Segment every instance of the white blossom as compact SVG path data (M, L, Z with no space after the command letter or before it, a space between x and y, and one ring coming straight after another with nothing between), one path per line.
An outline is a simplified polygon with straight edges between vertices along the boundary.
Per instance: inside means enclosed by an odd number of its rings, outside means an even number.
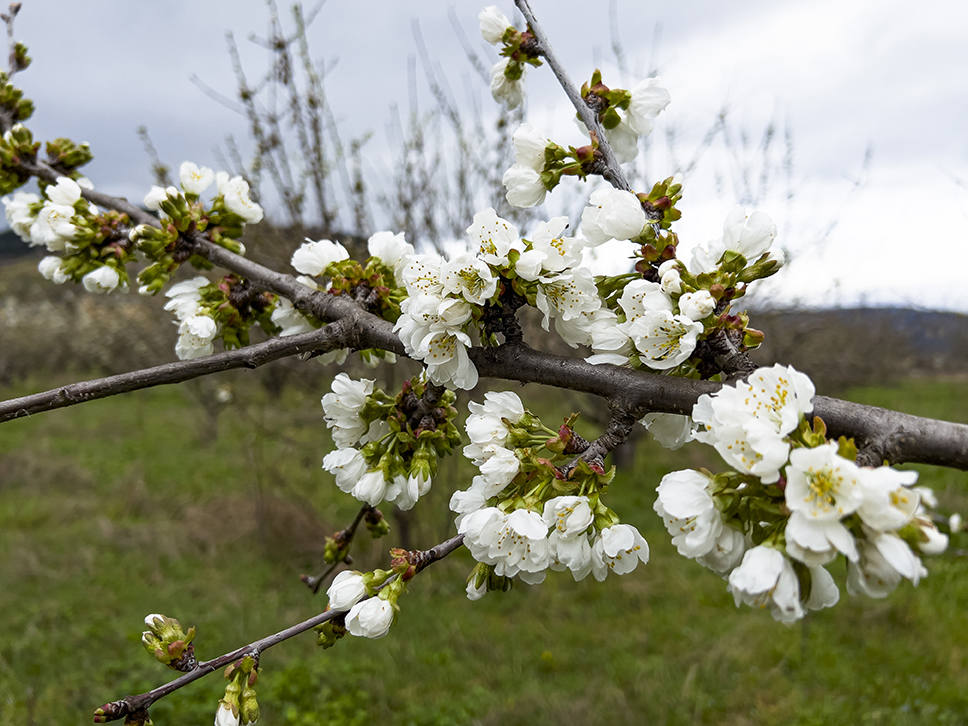
M168 199L167 190L157 185L152 185L149 191L145 196L143 202L144 206L150 211L161 212L161 203Z
M809 568L811 584L810 592L803 605L809 610L817 610L835 605L839 600L839 591L833 578L827 570L819 566Z
M389 602L378 597L371 597L353 605L346 616L344 624L351 635L376 639L384 636L388 633L394 617L393 607Z
M482 260L468 253L462 253L445 263L441 269L441 279L445 293L461 296L471 304L482 305L494 295L497 289L498 281L487 264Z
M327 454L323 459L322 468L333 475L339 490L349 494L367 471L366 461L358 449L349 447L335 449Z
M435 331L428 334L420 344L417 357L423 360L427 367L427 374L431 381L439 385L451 384L460 389L469 390L475 387L478 381L478 372L467 352L467 348L471 346L470 338L462 331Z
M214 721L214 726L240 726L240 716L231 706L223 700L220 700L216 713Z
M741 603L762 608L768 607L775 619L785 623L790 623L803 617L804 613L800 600L799 583L790 561L777 550L760 544L745 552L741 565L730 573L728 580L728 588L733 595L736 605Z
M48 201L43 206L31 225L29 232L33 246L46 246L49 251L54 252L66 251L67 245L74 237L76 233L76 227L71 221L75 213L73 206L58 204Z
M936 555L943 553L947 548L949 541L949 537L938 530L934 522L924 516L916 516L914 521L920 532L920 538L917 544L919 550L925 554Z
M62 284L66 282L70 279L66 272L64 271L61 257L50 255L42 258L38 264L38 270L44 278L58 284Z
M481 34L485 41L491 44L497 44L501 42L506 30L511 24L507 17L495 6L491 5L486 7L481 10L478 16Z
M697 562L720 575L725 575L738 565L746 550L747 542L743 533L729 526L724 526L711 550L704 555L697 558Z
M488 208L475 214L471 225L465 230L471 246L477 250L484 261L491 265L500 267L508 264L508 252L513 248L521 250L521 241L517 228L510 222L497 216L493 208Z
M548 528L538 513L529 510L519 509L507 514L494 507L488 507L468 514L459 525L459 533L464 534L464 542L476 560L494 566L496 575L512 577L519 574L527 582L533 584L543 579L544 573L551 561L547 536Z
M530 235L531 250L522 254L522 259L526 254L533 253L538 256L540 269L547 272L560 272L575 267L581 262L584 240L579 237L567 237L564 233L568 226L568 217L560 216L544 222L540 223ZM538 275L524 278L534 280Z
M362 574L356 571L345 570L337 574L327 590L327 594L330 610L343 611L348 610L366 596L366 588Z
M884 598L895 589L903 577L910 578L915 585L926 572L919 558L913 553L905 542L895 535L883 533L859 544L859 561L847 563L847 590L850 595L865 595L872 598Z
M660 284L662 291L668 295L681 292L681 274L677 266L673 266L668 268L663 271L660 265Z
M523 404L515 393L508 391L500 392L490 391L485 394L485 403L469 402L468 406L470 413L465 422L465 430L472 443L464 447L464 455L477 463L484 460L484 448L492 445L503 446L509 433L505 420L512 425L520 421L524 414Z
M627 112L628 123L635 132L641 135L646 135L651 132L655 118L672 101L668 90L661 85L661 79L657 77L651 77L640 82L630 89L631 98Z
M331 263L338 262L349 258L349 254L342 244L326 239L315 241L308 239L294 252L291 258L291 267L304 274L314 276L322 275Z
M207 167L199 167L195 163L188 161L183 161L179 168L179 177L182 188L187 194L200 195L211 185L215 178L213 170Z
M198 310L201 298L200 289L209 284L209 280L203 276L195 277L172 285L164 295L170 299L163 308L167 311L172 312L179 321L195 315Z
M638 278L626 284L619 299L619 305L626 317L625 327L627 332L636 321L647 313L654 312L672 312L671 300L657 283Z
M354 485L350 492L354 498L371 506L375 506L383 500L387 490L387 483L381 470L370 470L365 473Z
M479 587L476 584L475 578L471 578L467 583L465 590L468 599L472 601L480 600L487 593L487 585L486 581L481 583Z
M254 224L260 222L263 217L263 209L249 198L249 184L240 176L229 178L223 171L215 175L218 186L218 192L223 198L225 206L228 210L242 218L245 222Z
M285 337L310 332L315 329L311 322L294 307L291 301L286 298L280 297L271 315L271 321L281 328L280 337Z
M844 524L837 520L811 518L802 511L793 511L785 527L786 548L789 555L809 566L817 566L825 564L834 559L838 552L844 554L850 562L858 560L858 551L853 537Z
M711 480L696 470L687 469L669 473L664 476L657 488L658 496L654 504L655 511L662 519L680 555L691 558L696 558L707 554L715 547L723 527L723 521L711 493Z
M332 429L333 440L339 448L352 447L367 433L369 425L360 416L360 411L374 388L374 381L369 379L352 380L346 373L341 372L334 379L331 386L332 391L324 395L321 400L326 424Z
M179 336L175 349L177 357L183 360L196 358L211 355L214 351L213 340L217 333L217 324L212 318L205 315L192 315L182 320L178 327Z
M666 370L674 367L687 360L695 349L698 335L703 332L703 325L682 315L675 315L666 311L649 311L625 329L639 353L640 360L650 367L659 370Z
M31 238L30 229L35 219L35 215L29 208L40 201L40 197L35 194L21 191L17 191L11 196L6 196L2 199L5 209L6 218L12 230L25 242L29 244L35 244Z
M548 144L548 139L541 135L529 123L524 123L516 129L512 137L512 141L514 152L514 165L526 167L538 173L543 172L545 165L545 151Z
M557 496L546 501L542 516L545 524L556 532L559 538L575 538L583 534L592 524L594 516L586 496Z
M385 265L393 270L396 276L398 267L408 257L414 254L414 247L406 241L404 232L395 234L389 231L381 231L372 235L368 240L368 251L371 256L381 259Z
M650 553L648 543L634 526L626 524L617 524L602 530L592 546L593 556L593 574L598 581L602 581L609 570L619 575L631 573L640 562L645 565L649 560Z
M475 486L472 482L472 486L465 490L459 490L454 492L449 501L449 507L451 511L458 515L455 519L455 524L459 529L465 516L471 513L485 508L486 498L485 493L480 486ZM474 477L475 481L480 477Z
M695 435L697 439L715 447L721 456L737 470L759 476L767 484L778 480L780 467L786 463L789 452L789 443L783 437L797 427L802 416L812 410L813 385L808 377L792 368L777 364L770 368L760 368L748 377L748 382L740 382L733 386L724 386L716 394L700 396L693 410L692 419L706 428Z
M756 210L750 214L738 207L732 210L725 221L723 231L723 247L727 250L733 251L743 255L747 260L752 261L768 251L777 233L777 229L775 224L767 214Z
M575 581L579 581L591 574L597 565L599 576L607 571L600 554L596 557L588 536L582 534L571 536L565 536L557 529L553 529L548 538L551 563L550 567L556 570L569 569Z
M561 318L565 320L576 319L584 313L591 313L603 306L591 273L586 267L579 267L574 269L552 274L539 278L536 296L536 305L543 314L542 327L548 331L550 317Z
M694 438L694 430L692 420L689 416L663 413L648 413L640 421L658 443L664 447L673 450L677 449Z
M682 294L678 301L681 314L693 321L701 321L710 315L716 307L716 301L707 290L700 290L695 292Z
M89 292L99 294L105 294L114 290L118 285L120 281L119 275L116 269L107 265L103 265L89 272L83 276L81 281L85 289Z
M647 221L645 213L637 196L631 192L603 186L593 192L582 213L581 232L590 245L595 246L602 244L611 239L628 240L638 236L642 231Z
M638 154L638 142L639 136L626 121L622 120L618 124L611 128L605 130L605 134L618 162L624 164L633 161Z
M547 194L547 190L541 178L540 173L529 167L518 164L514 164L506 170L502 178L502 183L506 189L506 198L509 204L515 207L524 208L532 207L543 203Z
M68 177L62 176L57 178L56 184L47 186L45 194L51 203L58 205L73 206L81 197L81 186L74 180Z
M785 502L792 512L802 512L806 518L825 521L838 520L852 513L860 506L864 492L861 483L861 470L855 463L837 455L837 442L830 442L815 448L797 448L790 453L790 464L786 469L787 482L785 490Z
M509 484L519 472L520 462L512 450L491 444L487 448L485 454L487 458L480 466L481 475L489 488L494 488L494 495Z
M876 530L883 531L896 530L911 521L920 504L920 495L917 489L911 487L917 480L917 472L896 470L883 466L871 469L861 469L861 490L862 500L857 511L864 524Z
M513 80L507 77L506 72L510 60L502 56L491 69L490 87L493 99L510 110L518 107L523 102L524 96L523 84L521 78Z

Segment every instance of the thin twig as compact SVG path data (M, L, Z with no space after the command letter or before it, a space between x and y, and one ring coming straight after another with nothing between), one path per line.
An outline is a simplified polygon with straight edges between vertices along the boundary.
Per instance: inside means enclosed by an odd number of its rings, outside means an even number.
M633 191L619 162L607 140L606 132L598 120L596 113L585 103L566 71L552 51L552 47L542 28L536 19L527 0L515 0L515 4L521 12L538 42L541 54L547 61L549 66L583 122L589 131L598 141L605 167L602 172L603 177L615 187L625 191Z
M342 550L347 550L352 542L359 525L365 516L375 508L370 505L366 504L361 507L350 526L336 533L333 537ZM318 593L321 586L341 563L350 564L348 552L344 556L330 564L323 573L318 576L301 575L300 579L309 587L314 594Z
M344 614L344 612L327 610L306 620L207 661L199 663L194 670L150 691L108 703L99 708L101 723L119 719L127 715L149 707L160 699L224 666L248 655L257 657L273 646ZM447 556L460 547L463 541L463 535L457 535L425 551L414 553L422 564L418 571Z
M315 331L282 338L273 338L265 342L201 358L170 363L102 378L65 385L43 392L0 402L0 423L25 416L154 386L177 383L213 373L238 368L255 368L281 358L321 350L331 350L342 347L349 326L343 322L338 322Z

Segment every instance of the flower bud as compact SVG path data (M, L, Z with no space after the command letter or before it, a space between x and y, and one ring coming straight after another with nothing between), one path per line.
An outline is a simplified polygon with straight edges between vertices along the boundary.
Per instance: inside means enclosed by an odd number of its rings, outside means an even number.
M175 619L158 614L149 614L145 619L145 625L150 629L143 632L142 637L142 642L147 652L160 662L175 670L186 672L194 669L197 664L194 654L194 647L192 641L195 635L195 626L190 627L187 632L183 630L179 622Z
M384 637L389 631L394 615L393 605L385 599L378 597L371 597L353 606L346 617L346 626L349 633L357 637L378 638Z
M330 609L339 611L348 610L367 595L367 589L362 574L356 571L345 570L336 576L327 591Z

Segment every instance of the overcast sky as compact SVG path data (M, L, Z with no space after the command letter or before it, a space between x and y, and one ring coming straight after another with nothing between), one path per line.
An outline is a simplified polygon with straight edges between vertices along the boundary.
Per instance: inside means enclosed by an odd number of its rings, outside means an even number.
M964 133L968 109L968 5L950 0L854 2L845 0L650 3L639 0L616 1L619 34L634 76L643 78L654 63L674 99L656 126L657 140L674 127L682 150L694 147L721 107L729 106L731 123L757 137L771 118L792 129L795 169L790 182L774 183L758 205L779 223L783 244L797 259L778 294L785 300L815 303L902 303L968 312L968 134ZM214 150L229 132L245 137L243 120L205 96L189 79L194 72L215 88L229 91L235 86L223 36L228 29L239 38L246 66L260 70L266 53L244 38L263 31L267 15L263 0L133 2L129 0L26 0L18 22L18 37L28 44L35 64L18 80L38 107L32 126L41 139L64 135L91 142L96 158L87 171L99 188L140 200L149 185L148 162L134 130L147 123L163 159L176 166L184 158L217 167ZM412 22L416 19L457 88L476 84L447 18L452 9L476 43L478 3L428 0L422 2L329 0L311 30L314 52L322 59L339 62L328 78L329 99L349 137L372 128L371 155L385 153L389 103L406 104L407 61L414 53ZM533 7L574 78L585 78L597 64L610 79L618 75L610 46L608 2L533 0ZM680 235L686 246L717 236L723 219L738 197L735 186L716 182L740 166L720 147L688 177ZM579 140L569 121L572 112L545 69L529 71L529 121L568 144ZM658 142L652 165L659 174L670 161ZM515 21L512 2L497 3ZM363 101L353 90L369 89Z

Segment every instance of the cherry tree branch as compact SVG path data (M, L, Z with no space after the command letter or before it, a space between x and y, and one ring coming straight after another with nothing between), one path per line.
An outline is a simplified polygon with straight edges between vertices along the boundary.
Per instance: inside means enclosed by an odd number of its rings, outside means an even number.
M97 379L74 383L37 393L0 402L0 423L25 416L154 386L176 383L235 368L255 368L278 359L303 353L324 352L346 346L351 339L351 320L341 320L314 331L292 336L276 338L260 343L206 357L169 363Z
M607 139L606 134L594 111L586 103L569 77L565 69L552 51L552 47L543 29L537 21L530 7L528 0L515 0L515 4L524 17L540 48L540 54L544 57L565 93L574 106L579 116L589 131L598 141L599 145L598 149L605 165L601 175L616 188L626 191L633 191L625 174Z
M343 557L337 559L318 576L301 575L300 579L314 594L318 593L321 586L341 563L351 564L352 560L349 555L348 550L354 538L359 525L367 514L378 510L368 504L364 504L358 512L350 526L335 533L333 539L339 549L347 551Z
M207 661L200 662L195 669L165 684L147 692L104 704L95 713L95 721L101 723L112 721L148 708L156 702L183 687L247 655L257 657L270 648L280 643L339 616L346 615L344 611L327 610L306 620ZM436 545L428 550L413 553L414 558L421 563L418 572L452 553L463 544L463 535L458 535Z
M537 383L591 393L608 399L622 399L635 418L651 411L689 415L699 395L716 391L720 384L621 368L607 364L594 366L580 360L543 353L513 340L496 348L472 348L470 355L482 376ZM831 434L853 437L862 448L894 463L919 462L968 470L968 425L929 419L817 395L814 413L824 419ZM189 232L186 237L195 252L230 271L245 277L254 285L289 298L297 309L326 321L342 321L341 342L334 347L377 348L404 355L404 348L390 323L367 312L349 298L309 289L294 277L270 269L212 243L200 232ZM265 359L249 357L273 350L280 357L301 351L289 347L301 340L298 335L195 361L175 363L74 385L76 390L57 389L0 404L0 421L126 391L178 381L234 367L257 365L274 359L270 353ZM515 0L541 44L542 52L583 118L590 114L591 129L598 121L574 90L525 0ZM81 193L93 203L127 213L135 222L158 225L158 219L127 201L84 188ZM43 160L24 165L24 169L53 183L60 174ZM613 172L622 172L616 161Z

